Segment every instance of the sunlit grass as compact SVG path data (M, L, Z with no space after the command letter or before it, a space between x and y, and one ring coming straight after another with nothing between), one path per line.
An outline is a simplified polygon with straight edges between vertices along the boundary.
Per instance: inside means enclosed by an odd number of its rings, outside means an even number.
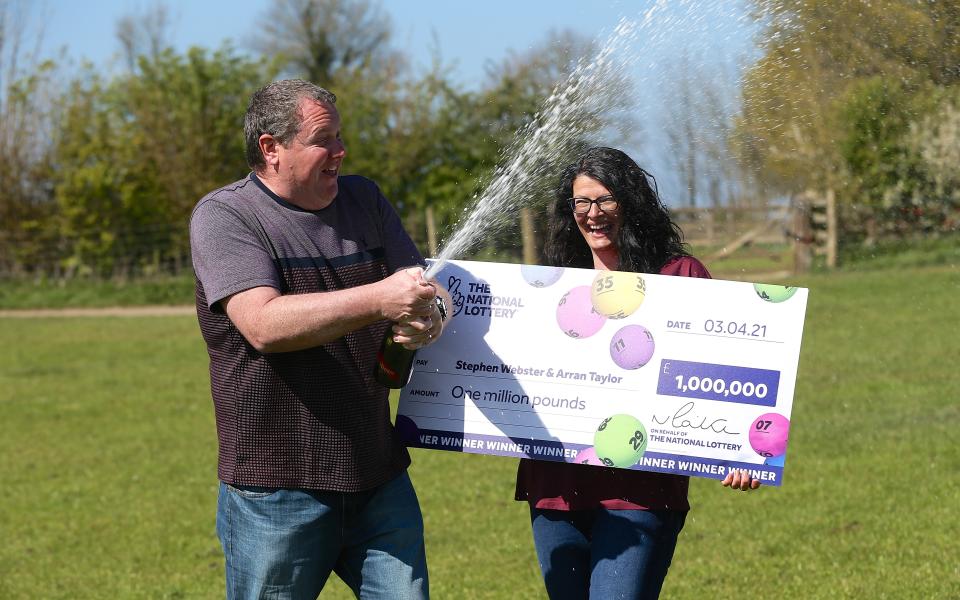
M872 270L942 265L960 267L960 232L952 235L881 242L875 245L850 245L843 248L843 267L847 270Z

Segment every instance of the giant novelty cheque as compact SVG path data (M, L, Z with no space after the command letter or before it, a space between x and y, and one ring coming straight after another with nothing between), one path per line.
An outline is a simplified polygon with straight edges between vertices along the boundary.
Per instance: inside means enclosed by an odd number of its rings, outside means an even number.
M745 469L767 485L781 485L807 296L805 288L623 272L450 260L436 276L453 297L452 319L440 341L417 352L413 377L401 392L396 428L409 446L424 448L600 465L721 479L733 469Z

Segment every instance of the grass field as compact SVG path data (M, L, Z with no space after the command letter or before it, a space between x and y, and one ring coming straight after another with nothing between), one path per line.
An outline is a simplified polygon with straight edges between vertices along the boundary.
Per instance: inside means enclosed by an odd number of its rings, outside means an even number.
M20 279L4 280L0 286L0 309L26 309L129 306L134 305L188 305L194 302L194 277L192 272L178 276L160 276L135 280L105 280L91 279L47 280Z
M716 481L692 480L691 511L662 598L960 598L960 382L958 356L960 268L930 267L916 270L892 269L809 277L794 283L811 288L784 486L748 494L726 491ZM222 598L223 561L214 530L216 487L214 423L208 389L206 353L192 317L0 318L0 478L4 486L0 515L0 599ZM524 505L512 501L514 459L414 450L413 477L424 509L433 596L437 598L543 598ZM352 598L340 582L331 582L323 597Z

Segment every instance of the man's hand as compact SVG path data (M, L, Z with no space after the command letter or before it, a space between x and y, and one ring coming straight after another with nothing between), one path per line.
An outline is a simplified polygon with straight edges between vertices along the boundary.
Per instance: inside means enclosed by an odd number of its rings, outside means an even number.
M435 299L431 304L431 314L427 317L399 323L393 325L394 340L402 344L407 348L413 350L429 345L436 341L443 332L445 320L438 307ZM430 285L434 286L436 297L442 299L448 311L451 304L451 300L447 291L434 280L430 280Z
M391 326L394 333L394 341L401 343L406 349L415 350L430 344L434 339L435 323L439 323L439 316L435 322L435 319L428 317L402 323L396 323Z
M381 313L384 318L396 323L405 324L421 319L429 319L435 310L434 301L436 290L432 285L423 279L423 268L416 267L397 272L377 284L380 292Z

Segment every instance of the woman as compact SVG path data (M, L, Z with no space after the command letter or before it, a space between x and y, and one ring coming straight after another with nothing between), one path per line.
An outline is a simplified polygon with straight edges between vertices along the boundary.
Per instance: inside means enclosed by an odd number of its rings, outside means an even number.
M515 499L529 501L535 547L550 599L657 598L668 568L689 507L687 495L689 477L684 476L556 462L520 460ZM624 153L614 148L591 148L564 170L550 217L545 253L549 265L709 278L707 268L685 251L680 230L671 220L656 191L655 180ZM760 482L739 473L730 473L721 485L742 490L756 489Z

